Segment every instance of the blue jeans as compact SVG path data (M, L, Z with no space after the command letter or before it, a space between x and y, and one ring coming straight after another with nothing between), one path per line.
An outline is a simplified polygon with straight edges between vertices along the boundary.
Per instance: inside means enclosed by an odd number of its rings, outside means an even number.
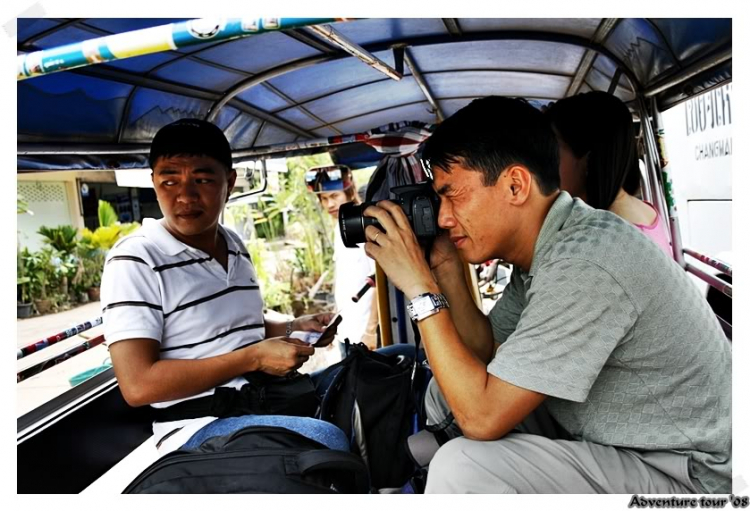
M344 433L335 425L316 419L305 417L270 415L246 415L242 416L218 419L205 426L198 431L184 444L182 448L194 449L198 447L206 440L212 437L227 435L249 426L270 426L281 427L296 432L329 448L336 450L349 451L349 442Z

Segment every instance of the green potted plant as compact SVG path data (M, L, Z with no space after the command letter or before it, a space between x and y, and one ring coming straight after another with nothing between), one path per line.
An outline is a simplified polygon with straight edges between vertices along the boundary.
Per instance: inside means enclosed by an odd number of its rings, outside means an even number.
M26 318L30 316L32 311L32 304L29 291L29 287L31 280L28 274L25 260L18 244L17 245L17 318Z
M27 274L25 261L22 254L19 238L20 233L17 230L17 318L28 318L32 312L32 304L29 290L30 278ZM17 199L17 214L26 214L33 215L33 212L28 208L28 204L22 196L18 194Z
M136 222L122 224L117 221L117 215L112 205L105 201L100 200L98 210L99 227L94 231L87 229L82 230L78 249L83 265L83 272L82 283L86 287L89 299L94 302L99 300L99 290L106 254L120 238L129 234L139 228L140 224Z
M71 282L70 291L71 296L77 303L84 304L89 302L88 292L89 284L86 280L85 265L82 259L78 259L78 265L76 269L76 273Z
M104 255L101 253L93 253L90 257L83 260L84 271L82 281L82 286L86 291L87 297L90 302L100 301L100 292L101 276L103 271Z
M50 250L43 250L36 252L30 252L26 247L21 254L26 268L26 274L30 280L29 281L30 296L36 310L40 314L44 314L52 310L52 302L48 295L48 287L51 271Z
M42 226L38 229L37 233L42 236L44 243L49 245L58 251L66 255L73 254L77 246L77 232L76 228L70 225L61 225L56 227L52 227Z
M60 284L60 291L57 297L58 304L67 304L75 294L73 290L81 272L81 265L76 254L79 244L77 238L78 233L76 228L70 225L62 225L55 227L41 226L37 232L42 237L44 243L56 251L51 260L54 267L54 280Z
M56 311L68 309L71 302L70 295L71 288L70 283L71 279L75 276L77 268L77 264L75 256L63 253L53 249L50 258L51 272L50 281L53 286L53 294L51 297Z
M19 293L19 298L17 301L17 318L22 319L28 318L31 314L32 310L32 304L28 292L28 285L31 279L26 276L21 277L17 277L17 286L20 286Z
M29 279L30 296L38 313L43 314L66 307L68 303L66 284L68 275L75 270L75 265L65 260L64 256L51 247L46 247L36 252L30 252L26 247L22 253L26 271L26 275Z

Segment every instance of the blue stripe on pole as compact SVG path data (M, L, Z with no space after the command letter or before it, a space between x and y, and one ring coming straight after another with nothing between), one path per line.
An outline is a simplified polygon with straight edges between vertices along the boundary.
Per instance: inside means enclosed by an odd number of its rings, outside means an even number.
M19 55L17 59L18 79L115 60L117 59L108 46L113 37L122 43L122 38L135 39L135 43L122 48L128 55L135 56L164 51L166 47L186 47L213 41L228 40L274 30L296 28L304 25L335 22L334 18L217 18L215 19L196 19L164 26L167 31L171 28L171 42L168 34L162 34L159 27L144 29L143 36L146 40L140 41L141 34L137 31L85 41L25 55Z

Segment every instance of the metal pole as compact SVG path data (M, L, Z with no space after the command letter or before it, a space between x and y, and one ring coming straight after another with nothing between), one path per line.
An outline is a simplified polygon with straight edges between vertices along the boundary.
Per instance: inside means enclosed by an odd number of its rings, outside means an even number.
M671 180L666 186L663 180L665 176L662 171L656 139L645 102L641 96L638 100L641 117L641 125L644 130L644 137L647 149L654 206L663 220L668 218L670 227L670 241L672 245L674 259L685 269L685 264L679 230L674 203L671 193ZM671 207L667 207L666 193Z
M110 154L149 154L150 145L132 145L124 147L113 145L82 144L78 145L53 145L30 143L17 144L17 155L97 154L105 155ZM258 147L258 148L232 151L233 159L257 157L275 153L316 148L322 148L358 142L363 142L370 138L370 134L364 133L347 135L339 135L289 143L284 143Z
M642 195L642 199L650 203L654 203L653 199L651 179L649 168L650 155L647 147L645 147L645 129L643 126L643 122L641 119L640 124L640 130L641 136L644 141L644 161L645 171L642 175L643 180L641 188ZM640 164L639 166L639 172L640 170Z
M618 85L619 85L620 79L623 73L622 69L618 67L615 72L613 77L610 83L607 93L611 95L615 95L614 94Z
M404 60L409 68L415 80L435 112L438 122L442 122L445 118L444 112L442 110L437 101L434 97L424 77L420 71L416 66L408 51L404 48Z
M715 316L729 341L733 340L732 339L732 325L730 324L720 316L717 315Z
M316 25L308 28L321 37L343 49L346 52L359 59L366 64L396 81L401 80L402 75L386 63L363 48L345 37L326 24L325 26Z
M50 367L58 364L81 353L99 345L105 341L104 335L101 335L92 339L84 341L62 354L54 356L47 360L43 361L17 372L17 383L22 381L43 371Z
M687 254L705 264L710 266L731 277L732 277L732 270L731 266L724 262L706 255L702 254L698 252L688 248L684 248L684 253Z
M643 137L645 150L646 164L646 171L648 191L647 198L656 208L663 217L666 218L665 213L660 207L658 196L658 185L656 181L657 171L655 170L656 164L656 156L651 142L652 133L650 129L650 122L648 113L645 109L645 104L639 100L639 113L641 120L641 126Z
M392 328L392 320L390 308L390 302L388 281L386 275L380 266L376 263L376 284L377 302L381 339L381 345L385 347L394 344Z
M685 264L681 234L676 204L673 193L673 186L670 173L671 171L666 145L665 132L663 118L657 107L656 98L652 97L651 102L656 128L656 147L659 157L657 161L661 169L659 176L661 178L660 182L664 195L664 199L668 208L668 215L673 252L675 260L685 269Z
M259 84L264 83L269 80L287 73L332 60L334 57L326 54L303 59L279 66L265 71L242 81L224 93L211 107L205 119L207 122L213 122L222 108L233 100L239 94Z
M150 145L144 144L124 144L120 145L108 144L81 144L75 145L32 143L19 143L17 146L17 156L42 155L103 155L126 154L148 154L150 150Z
M97 318L77 325L55 335L41 340L35 343L17 350L17 360L36 352L38 352L51 346L61 341L72 337L97 326L101 325L103 321L102 317Z
M339 135L295 142L275 144L248 149L243 149L232 151L232 158L236 160L242 158L252 158L291 151L300 151L306 149L324 148L367 141L371 136L367 133L357 133L350 135ZM27 156L57 154L148 154L150 146L146 145L135 145L124 148L112 145L105 145L85 144L70 146L25 143L17 145L17 155Z
M302 150L307 149L322 148L358 142L366 142L371 136L366 133L357 133L359 134L341 135L291 143L286 143L270 145L251 149L234 151L233 158L251 158L276 153Z
M693 77L700 73L718 65L732 58L732 48L730 47L708 59L702 60L684 70L678 74L666 81L655 85L644 91L644 96L648 98L652 97L660 93Z
M716 277L688 263L686 265L686 270L699 278L714 288L720 291L731 299L732 297L732 285L719 279Z
M235 196L231 196L227 201L225 206L236 205L244 203L251 197L263 193L267 188L268 181L266 159L261 159L261 185L258 189L254 189L244 193ZM253 179L251 174L251 178L247 180ZM222 216L224 210L222 208Z
M17 81L61 71L127 58L183 48L208 42L214 42L246 37L271 31L275 31L346 20L342 18L203 18L117 34L30 53L17 55Z
M586 76L590 70L598 53L596 50L590 49L584 53L579 64L575 74L567 91L565 97L573 96L579 92ZM611 18L609 19L603 19L591 40L595 44L603 44L606 40L608 36L621 20L618 18ZM632 75L628 75L629 80L635 92L637 89L637 84ZM622 69L621 65L616 63L617 69Z

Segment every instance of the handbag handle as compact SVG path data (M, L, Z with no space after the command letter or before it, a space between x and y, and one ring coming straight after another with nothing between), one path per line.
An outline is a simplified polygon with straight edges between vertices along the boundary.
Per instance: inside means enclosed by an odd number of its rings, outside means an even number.
M302 452L296 456L298 473L304 475L319 470L342 470L355 472L359 472L366 475L367 469L362 459L348 452L333 450L315 450Z
M320 470L339 470L353 474L357 488L364 490L369 488L369 481L368 470L362 459L352 453L334 450L314 450L300 453L296 457L296 471L287 465L286 469L288 474L298 474L303 475Z

